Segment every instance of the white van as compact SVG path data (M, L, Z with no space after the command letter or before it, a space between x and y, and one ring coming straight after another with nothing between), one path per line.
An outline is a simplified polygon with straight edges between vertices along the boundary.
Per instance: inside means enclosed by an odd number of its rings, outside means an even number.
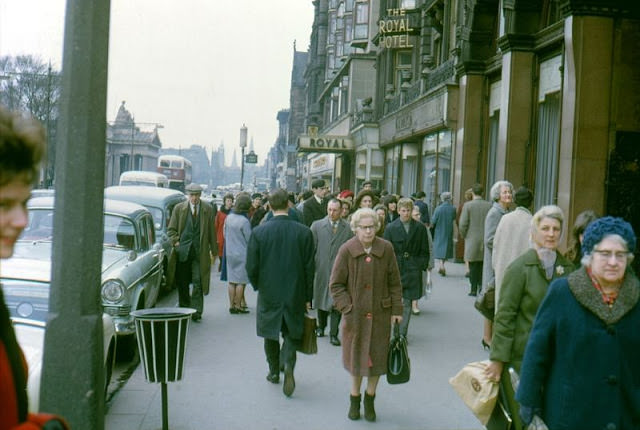
M120 186L140 185L164 188L168 188L168 179L166 175L160 173L145 171L126 171L121 174L119 182Z

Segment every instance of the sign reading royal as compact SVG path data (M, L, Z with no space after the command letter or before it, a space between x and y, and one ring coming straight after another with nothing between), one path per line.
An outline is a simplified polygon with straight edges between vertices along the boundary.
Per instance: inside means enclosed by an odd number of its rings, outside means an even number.
M304 135L299 135L297 149L300 152L325 152L336 153L354 151L354 145L353 140L347 137L341 136L318 135L314 136Z

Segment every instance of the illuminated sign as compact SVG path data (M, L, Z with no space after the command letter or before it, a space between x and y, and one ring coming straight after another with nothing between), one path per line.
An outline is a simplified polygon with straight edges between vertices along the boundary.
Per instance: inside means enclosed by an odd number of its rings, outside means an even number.
M300 135L298 138L298 144L297 148L299 152L328 152L335 153L353 151L354 149L354 144L352 139L342 136L317 135L313 137L306 135Z
M387 49L398 48L412 48L413 46L409 40L409 33L413 32L414 29L410 27L409 21L409 17L406 13L406 9L387 9L387 18L382 20L378 21L380 38L380 46Z

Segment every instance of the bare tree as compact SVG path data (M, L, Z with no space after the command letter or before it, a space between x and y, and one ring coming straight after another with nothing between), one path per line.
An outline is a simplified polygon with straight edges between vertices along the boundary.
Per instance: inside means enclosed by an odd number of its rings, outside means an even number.
M60 73L52 69L51 65L43 62L40 58L28 55L11 57L7 56L0 56L0 104L7 106L9 109L27 112L42 122L47 129L48 141L47 162L42 178L43 186L47 187L53 184L55 164L55 149L59 99L60 95Z

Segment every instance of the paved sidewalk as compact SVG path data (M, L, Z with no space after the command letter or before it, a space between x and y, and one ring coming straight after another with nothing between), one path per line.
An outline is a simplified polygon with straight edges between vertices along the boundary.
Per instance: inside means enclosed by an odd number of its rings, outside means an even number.
M318 339L319 354L310 356L299 354L295 372L296 390L290 399L282 394L282 381L277 386L266 381L267 366L263 350L263 340L255 335L255 292L248 287L246 294L251 313L247 315L230 315L228 311L227 286L219 280L217 272L213 274L211 294L205 298L205 310L202 322L190 324L184 377L182 381L168 384L168 406L169 428L173 430L294 429L363 429L375 426L380 429L420 429L433 430L456 429L476 430L483 428L449 386L448 380L466 363L487 358L487 353L481 349L482 318L473 307L471 298L467 296L469 282L463 277L464 265L447 263L448 277L441 277L435 272L432 298L419 302L423 313L412 317L409 329L409 351L412 362L411 382L390 387L382 377L376 398L377 422L351 421L347 418L350 376L342 366L340 348L330 345L327 337ZM106 430L154 430L162 428L160 384L152 384L145 381L141 364L125 385L115 395L110 403L105 422Z

